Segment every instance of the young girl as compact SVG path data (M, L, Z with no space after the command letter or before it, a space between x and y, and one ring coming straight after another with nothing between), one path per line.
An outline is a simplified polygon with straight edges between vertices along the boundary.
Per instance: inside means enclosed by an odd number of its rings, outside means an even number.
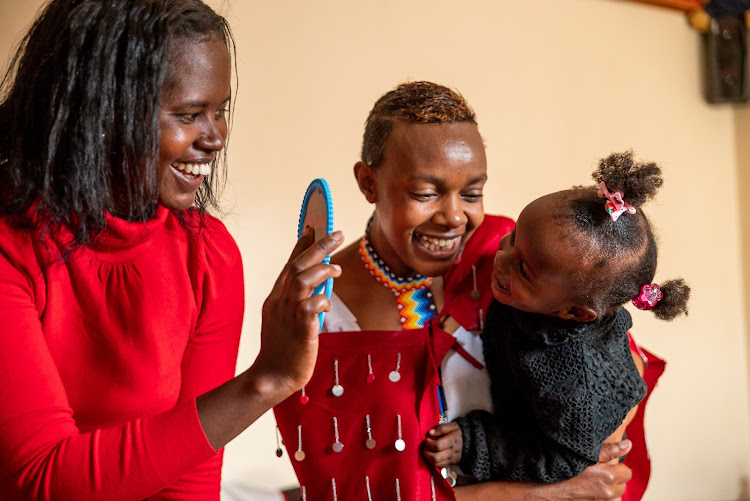
M516 228L502 239L495 259L492 280L493 301L482 335L486 365L491 378L495 416L481 409L429 431L425 446L425 457L439 468L456 464L479 481L498 479L534 482L555 482L574 477L598 460L601 446L618 429L630 411L646 395L646 387L630 355L627 333L632 324L630 315L622 306L631 301L638 309L651 310L659 319L670 320L686 311L689 289L682 279L658 284L652 283L657 263L657 245L648 220L641 207L662 185L661 170L655 164L634 162L632 151L603 158L593 176L598 186L580 187L546 195L530 203L519 216Z

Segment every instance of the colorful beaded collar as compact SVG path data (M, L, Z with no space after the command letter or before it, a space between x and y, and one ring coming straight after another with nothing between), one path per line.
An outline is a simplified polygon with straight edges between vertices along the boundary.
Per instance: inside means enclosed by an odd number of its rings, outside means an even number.
M407 279L401 277L397 277L377 254L369 242L366 235L360 240L359 251L363 263L373 277L393 292L396 297L401 323L405 329L418 329L424 326L426 322L435 316L435 307L432 293L429 288L433 277L425 277L419 274Z

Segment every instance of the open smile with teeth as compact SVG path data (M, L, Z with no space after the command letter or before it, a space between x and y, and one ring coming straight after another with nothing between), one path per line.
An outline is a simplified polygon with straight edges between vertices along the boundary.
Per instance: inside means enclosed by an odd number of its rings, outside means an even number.
M416 238L419 243L425 247L433 251L439 250L440 251L448 251L454 249L461 239L460 235L452 238L438 238L430 237L416 233L415 234Z
M211 167L209 163L188 163L178 162L174 161L176 162L172 162L171 166L180 171L188 175L196 177L199 175L208 175L211 171Z

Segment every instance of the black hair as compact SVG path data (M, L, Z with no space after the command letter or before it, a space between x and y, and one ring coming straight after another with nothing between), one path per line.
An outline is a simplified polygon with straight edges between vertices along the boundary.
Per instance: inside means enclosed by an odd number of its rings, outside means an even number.
M558 216L567 219L579 233L570 235L571 239L587 242L593 252L583 253L584 257L592 258L592 272L577 284L582 299L600 315L610 313L615 307L623 305L637 297L643 285L652 283L656 272L658 256L656 239L642 205L654 197L663 184L661 169L653 162L635 162L632 150L622 153L615 153L601 160L592 176L598 185L593 187L576 187L565 193L565 201ZM691 288L681 279L667 281L659 284L664 297L650 310L660 319L671 320L686 312ZM623 213L614 222L605 207L606 200L598 196L599 184L602 180L610 193L619 192L625 202L636 209L635 214Z
M52 0L43 10L21 42L0 85L0 215L23 214L35 205L34 212L46 232L65 226L74 235L71 247L88 244L106 226L106 213L117 207L124 207L123 217L134 220L148 219L155 209L158 192L156 171L159 149L159 114L162 88L169 71L169 52L172 40L203 41L217 36L233 54L234 42L226 20L199 0ZM195 204L201 215L209 208L218 208L218 193L226 177L224 153L206 178L197 195Z
M405 82L380 97L370 112L366 121L361 154L361 160L372 167L378 167L382 162L387 141L392 131L394 123L399 120L408 123L460 123L467 122L476 125L475 113L466 100L460 93L445 86L427 81Z

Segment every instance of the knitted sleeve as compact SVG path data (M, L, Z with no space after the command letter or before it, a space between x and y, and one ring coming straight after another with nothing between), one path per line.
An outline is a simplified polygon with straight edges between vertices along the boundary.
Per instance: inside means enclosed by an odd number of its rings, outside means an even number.
M476 481L498 480L521 481L536 483L549 483L562 481L576 476L593 462L544 435L541 431L503 429L492 414L485 411L477 410L457 419L462 431L463 443L462 459L459 465L465 473L472 475Z

